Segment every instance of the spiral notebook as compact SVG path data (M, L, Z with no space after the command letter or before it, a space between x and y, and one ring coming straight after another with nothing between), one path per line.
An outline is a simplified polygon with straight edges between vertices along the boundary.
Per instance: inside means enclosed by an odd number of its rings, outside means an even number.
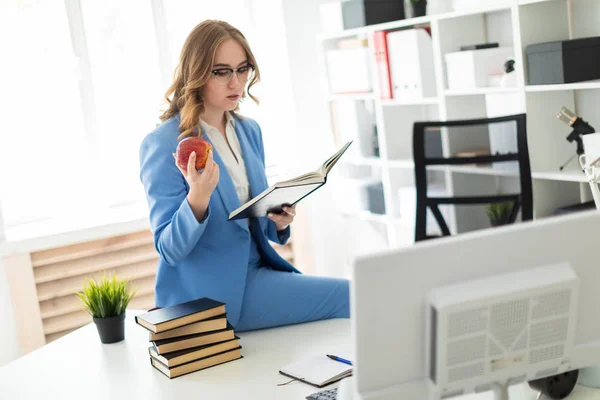
M296 361L289 364L280 369L280 374L287 376L320 388L352 375L353 367L347 364L327 358L326 353L319 353ZM333 354L351 361L353 358L349 347L342 347L332 350L327 354Z

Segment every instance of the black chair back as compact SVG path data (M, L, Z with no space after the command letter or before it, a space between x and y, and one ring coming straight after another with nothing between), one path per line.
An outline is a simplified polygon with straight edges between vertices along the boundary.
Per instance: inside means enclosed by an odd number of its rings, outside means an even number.
M440 236L428 236L426 226L427 209L429 208L438 224L443 236L447 236L451 234L447 224L440 210L439 205L470 205L485 204L512 201L514 205L510 214L509 223L513 223L516 219L520 209L522 221L533 219L533 203L531 171L528 151L526 127L526 114L519 114L500 117L466 120L415 122L413 129L413 151L415 167L415 179L417 198L416 222L415 227L415 242ZM435 165L458 165L482 163L511 162L518 162L521 193L487 196L427 197L427 167ZM435 158L426 157L425 138L427 128L435 127L440 128L446 127L453 128L504 123L512 121L516 122L517 148L517 153L484 155L486 156Z

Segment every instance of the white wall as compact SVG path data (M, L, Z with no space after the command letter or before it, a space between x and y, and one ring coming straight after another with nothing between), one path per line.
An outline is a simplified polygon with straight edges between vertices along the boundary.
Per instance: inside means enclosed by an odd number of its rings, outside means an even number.
M315 168L337 150L334 146L327 114L327 104L322 96L319 75L317 34L321 32L319 6L325 0L282 0L284 24L288 50L288 60L290 68L296 120L296 135L295 145L297 149L296 162L305 165L305 161L308 157ZM326 185L298 204L306 214L312 239L311 247L314 255L315 273L319 275L346 276L345 259L345 244L343 223L335 213L331 190L333 185Z
M4 270L2 265L2 261L0 259L0 320L2 323L0 330L0 343L2 343L5 350L0 351L0 367L12 361L21 355L21 351L14 321L14 316L9 294L8 286Z

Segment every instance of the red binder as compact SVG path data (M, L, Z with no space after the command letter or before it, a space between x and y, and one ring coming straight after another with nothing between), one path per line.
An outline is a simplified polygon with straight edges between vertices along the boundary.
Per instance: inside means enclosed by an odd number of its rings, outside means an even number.
M387 37L387 31L378 31L374 33L373 40L375 52L375 57L377 68L380 93L381 99L392 99L393 95L391 78L390 73L388 56Z

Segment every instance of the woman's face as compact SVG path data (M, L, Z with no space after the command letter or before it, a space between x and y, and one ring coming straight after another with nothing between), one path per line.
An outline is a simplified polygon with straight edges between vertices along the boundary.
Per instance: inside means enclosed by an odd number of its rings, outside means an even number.
M211 78L205 85L202 94L206 110L215 110L230 111L235 109L239 100L243 93L250 71L248 68L244 68L248 63L247 56L242 46L235 40L229 39L219 45L216 51L214 64L211 69L217 73L211 73ZM231 70L240 72L237 73L231 73Z

